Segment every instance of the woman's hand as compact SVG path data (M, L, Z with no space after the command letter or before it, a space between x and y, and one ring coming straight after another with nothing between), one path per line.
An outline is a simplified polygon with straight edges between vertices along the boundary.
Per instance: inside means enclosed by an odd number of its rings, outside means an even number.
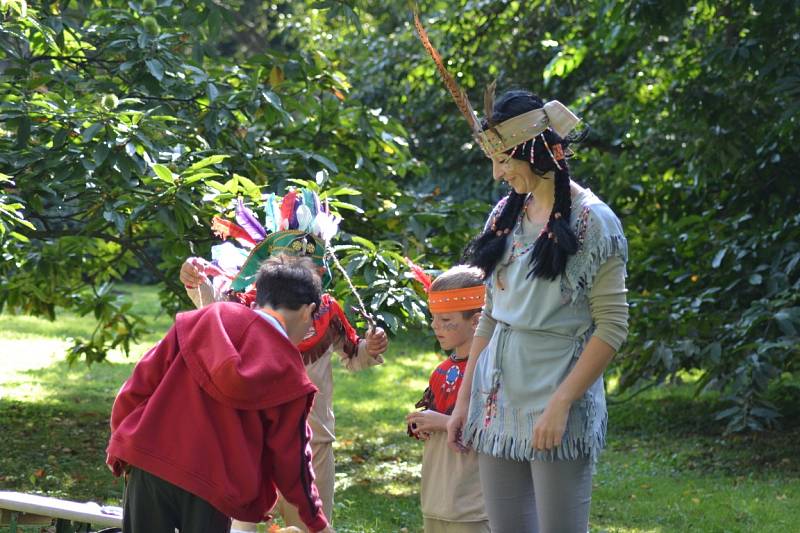
M431 410L426 410L419 412L413 412L407 415L406 420L411 426L414 433L418 438L422 438L421 433L425 433L429 434L438 431L442 432L447 430L447 423L450 417L447 415Z
M377 326L376 328L368 330L366 336L366 349L368 354L373 357L380 355L385 352L388 347L388 338L384 330Z
M535 424L533 432L533 447L538 450L549 450L560 445L564 434L571 404L555 397L552 397L544 411Z
M447 425L447 441L451 449L460 453L465 453L470 449L461 443L462 430L466 422L469 401L459 400L450 416Z

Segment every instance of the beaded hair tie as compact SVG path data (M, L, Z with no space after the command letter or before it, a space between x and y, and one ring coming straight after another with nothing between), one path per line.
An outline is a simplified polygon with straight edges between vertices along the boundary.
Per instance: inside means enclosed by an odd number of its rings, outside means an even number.
M542 139L544 143L545 147L553 161L557 165L560 170L565 170L560 161L564 159L564 154L562 144L555 144L552 150L549 144L546 139L546 135L542 135Z
M497 218L496 214L492 219L491 226L490 226L492 231L495 232L496 236L500 237L501 236L510 233L510 229L508 228L503 229L505 230L497 230L496 222Z

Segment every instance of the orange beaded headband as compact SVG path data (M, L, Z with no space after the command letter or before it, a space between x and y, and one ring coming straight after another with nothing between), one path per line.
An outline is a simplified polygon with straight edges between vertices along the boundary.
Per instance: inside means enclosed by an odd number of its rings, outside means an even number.
M472 287L429 292L429 308L432 313L444 313L479 309L484 305L485 297L485 285L480 285Z

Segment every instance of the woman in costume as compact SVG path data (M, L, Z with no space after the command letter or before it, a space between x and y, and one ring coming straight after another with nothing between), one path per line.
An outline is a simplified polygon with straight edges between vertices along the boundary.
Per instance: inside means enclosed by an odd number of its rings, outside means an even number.
M180 279L197 308L215 301L233 299L249 306L254 296L253 283L260 264L269 257L278 253L311 257L318 268L325 288L332 278L326 261L327 245L338 229L338 219L332 215L314 192L306 189L289 190L282 199L269 194L263 205L265 225L261 225L256 215L239 200L235 210L236 223L219 217L214 218L212 228L222 239L231 238L242 246L237 246L229 241L212 248L212 263L196 257L187 259L182 267ZM382 355L388 347L388 339L382 328L372 328L361 338L350 323L340 305L331 295L324 293L312 326L305 338L299 345L309 377L319 390L308 419L312 431L311 444L315 477L326 516L332 518L335 476L333 451L334 431L332 358L336 352L342 364L350 371L358 371L383 363ZM276 508L287 524L305 530L295 507L280 498ZM234 529L255 531L255 525L235 522Z
M491 160L494 180L507 182L513 190L493 208L483 231L468 247L465 259L487 272L486 304L474 338L462 387L448 426L448 439L455 448L467 446L477 451L481 484L493 533L522 532L587 532L594 467L605 441L607 416L602 373L627 336L628 309L625 284L627 245L618 217L598 197L572 180L567 162L569 135L579 119L558 101L546 102L528 91L509 91L494 102L494 86L487 90L484 104L485 120L479 123L464 93L452 81L416 18L417 30L469 122L476 142Z

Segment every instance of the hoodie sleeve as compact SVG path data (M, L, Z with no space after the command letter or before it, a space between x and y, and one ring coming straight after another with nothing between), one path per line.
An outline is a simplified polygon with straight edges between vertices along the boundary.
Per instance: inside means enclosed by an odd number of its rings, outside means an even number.
M163 339L146 353L135 367L131 376L122 386L113 404L110 423L112 432L114 432L124 419L139 405L150 397L163 377L166 371L173 362L178 351L178 346L176 328L173 326Z
M274 459L273 470L275 485L287 501L297 507L301 519L312 532L320 531L326 528L328 524L314 479L310 441L311 432L306 422L308 410L313 396L307 395L276 407L266 409L266 416L269 421L266 442Z

